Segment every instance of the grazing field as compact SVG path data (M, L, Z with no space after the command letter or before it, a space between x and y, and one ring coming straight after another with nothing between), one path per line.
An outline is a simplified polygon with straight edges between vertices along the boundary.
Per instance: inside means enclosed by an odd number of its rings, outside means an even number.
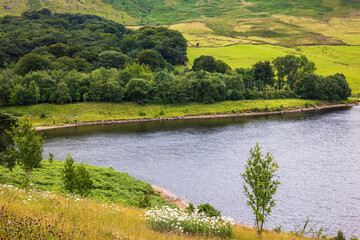
M163 104L152 104L140 105L136 103L78 103L61 105L55 104L42 104L27 106L5 107L3 110L17 116L30 115L30 119L34 126L51 125L60 125L64 124L91 121L99 121L121 119L154 118L159 117L189 116L196 115L235 113L253 111L266 111L283 110L293 108L301 108L312 105L316 106L322 101L297 99L288 99L266 100L257 100L226 101L212 104L203 104L197 103L165 105Z
M304 46L293 48L288 48L270 45L234 45L234 46L210 48L202 47L204 48L189 48L188 51L189 65L191 65L194 59L202 55L211 55L226 62L233 68L237 68L241 67L245 68L250 67L257 62L261 60L264 61L266 60L271 61L279 56L283 56L287 54L294 54L298 55L302 54L306 55L309 59L315 62L317 69L316 74L327 75L338 73L343 73L346 77L352 89L353 94L360 94L360 46L326 46L322 45L318 46Z

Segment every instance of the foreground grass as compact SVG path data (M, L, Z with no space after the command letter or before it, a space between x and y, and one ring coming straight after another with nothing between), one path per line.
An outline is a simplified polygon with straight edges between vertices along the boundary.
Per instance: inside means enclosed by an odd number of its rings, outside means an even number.
M104 201L114 203L121 203L130 206L138 206L139 200L147 192L152 192L152 204L159 206L168 205L168 204L164 199L159 196L154 195L150 184L131 177L128 173L118 172L111 168L104 168L87 165L85 165L91 176L94 182L94 188L88 197L100 201ZM41 163L41 167L34 170L31 176L31 181L33 185L37 189L44 191L51 191L64 194L61 181L61 172L64 167L64 161L54 161L51 163L47 160L43 160ZM0 166L0 183L5 184L11 184L17 186L21 186L24 181L25 173L18 165L13 170L13 172Z
M302 108L306 106L317 105L322 101L313 100L293 99L277 99L275 100L253 100L227 101L211 104L190 103L188 104L150 104L142 105L127 102L121 103L80 103L60 105L54 104L41 104L29 106L23 106L7 107L2 109L12 114L18 116L31 115L31 121L34 126L53 125L59 125L69 123L92 121L99 121L119 119L153 118L160 117L187 116L196 115L219 114L240 113L238 112L260 111L284 110L292 108ZM39 117L43 114L47 116L43 118Z
M143 210L121 204L112 204L104 203L89 199L82 201L78 199L70 199L58 194L34 191L28 192L8 186L0 185L0 222L2 226L0 230L0 238L5 239L23 239L27 236L32 236L32 239L42 238L43 239L160 239L218 239L192 235L165 233L157 232L150 229L145 223ZM234 235L232 239L238 239L257 240L258 238L255 230L251 228L238 226L234 228ZM264 231L262 240L281 240L285 239L296 240L307 239L285 234L278 234L268 231Z
M189 48L188 51L189 64L192 64L194 59L202 55L210 55L222 60L229 64L233 68L245 68L250 67L259 61L272 61L277 57L287 55L285 54L305 55L316 64L317 69L315 73L322 75L331 75L337 73L343 73L346 77L352 89L353 94L360 94L360 46L326 46L322 45L318 46L303 46L295 48L288 48L270 45L233 45L235 46L221 47L215 47Z

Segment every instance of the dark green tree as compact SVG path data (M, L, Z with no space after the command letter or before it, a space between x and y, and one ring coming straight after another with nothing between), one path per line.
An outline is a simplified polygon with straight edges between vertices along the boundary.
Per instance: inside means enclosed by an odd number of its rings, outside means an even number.
M140 52L137 58L139 64L145 64L150 66L150 68L154 70L155 69L161 66L161 61L158 54L155 51L151 50L145 50L141 52Z
M11 93L12 83L11 79L9 79L0 75L0 108L4 107L2 106L9 102L10 95Z
M99 55L98 66L101 67L108 68L106 69L113 68L124 68L125 64L127 63L131 63L131 58L126 55L121 53L121 52L114 51L110 50L112 51L105 51L100 53Z
M277 190L277 188L280 183L281 182L277 179L276 172L278 169L278 165L274 160L270 152L266 152L266 154L264 157L261 151L261 148L257 142L255 147L250 150L250 157L248 158L244 173L241 174L245 182L244 187L244 192L247 198L247 205L250 206L255 217L255 226L259 235L261 236L263 229L264 224L267 218L271 214L272 208L275 204L273 197Z
M15 126L16 122L17 122L14 116L2 111L0 111L0 165L4 166L10 169L12 169L15 165L15 158L11 157L11 156L7 150L13 145L13 141L11 136L12 126Z
M67 52L69 48L69 46L63 43L55 43L57 44L53 44L49 46L49 52L55 56L57 58L61 57L66 56Z
M83 164L81 164L77 166L76 171L76 193L78 193L81 197L85 197L89 195L94 186L93 181L89 173Z
M209 56L201 55L201 56L197 58L194 60L192 70L194 71L198 71L203 70L209 72L214 72L216 67L215 57Z
M215 67L214 72L223 73L223 74L226 73L226 72L231 70L231 68L228 64L221 60L215 60Z
M342 74L334 74L336 75L332 75L325 77L324 82L324 88L327 95L327 99L325 100L333 101L344 100L348 98L351 94L351 89L345 78L346 77Z
M132 78L128 83L125 88L125 92L128 99L135 102L140 102L145 100L149 98L150 90L151 92L152 88L149 81L139 78Z
M17 74L21 75L25 75L27 73L31 71L35 71L40 70L49 69L51 65L50 60L46 57L33 53L29 53L20 58L18 62L16 64L14 70Z
M74 165L74 161L69 152L68 154L65 163L64 167L61 173L61 179L63 184L64 190L71 194L75 193L77 188L77 181L76 170Z
M282 82L286 79L287 84L291 90L295 82L308 74L314 73L316 69L314 62L308 60L305 56L301 55L300 57L290 54L282 57L277 57L273 62L275 68L277 72L278 82L278 89L281 89L282 85Z
M63 104L66 103L71 103L72 99L70 95L70 93L69 89L67 85L64 81L62 81L58 84L57 89L57 94L58 98L57 99L57 103Z
M253 73L256 81L258 82L257 86L262 92L267 84L268 85L273 86L274 82L274 72L272 67L269 61L259 61L253 65Z
M308 99L319 99L326 100L327 96L325 90L325 83L324 78L315 74L310 74L303 77L303 78L296 82L294 89L295 89L297 96L298 94L301 98Z

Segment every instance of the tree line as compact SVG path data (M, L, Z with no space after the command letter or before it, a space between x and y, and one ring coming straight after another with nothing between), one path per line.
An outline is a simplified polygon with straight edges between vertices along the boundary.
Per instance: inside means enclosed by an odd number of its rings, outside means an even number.
M181 73L172 70L159 68L154 70L148 65L135 62L124 65L124 68L108 68L102 67L89 72L83 72L76 70L45 70L31 71L23 76L15 73L10 69L0 70L0 105L22 105L44 103L63 103L95 101L115 102L130 101L142 103L148 102L171 103L182 103L195 102L210 103L227 100L258 99L272 99L298 97L308 99L316 99L334 101L345 99L350 96L351 90L343 74L337 74L325 77L314 74L313 71L305 72L301 69L297 72L294 71L276 78L274 68L269 61L261 61L246 69L241 68L232 70L228 66L224 73L214 71L210 72L205 68L198 68L198 64L194 64L193 70ZM277 61L284 56L277 58L273 62ZM227 64L221 61L221 65ZM306 58L293 56L295 58Z
M250 68L239 68L233 69L223 61L210 56L201 56L194 60L192 69L186 68L184 72L175 71L174 65L186 62L186 39L179 32L162 27L144 27L136 31L126 29L120 24L96 16L76 14L55 14L46 9L41 10L24 12L21 16L7 16L0 18L0 106L21 105L44 103L65 103L95 101L118 102L124 101L170 103L182 103L195 102L210 103L227 100L288 98L293 97L334 101L345 99L350 96L351 90L343 74L337 74L325 77L314 74L316 69L315 64L304 56L289 55L278 57L272 61L259 61Z

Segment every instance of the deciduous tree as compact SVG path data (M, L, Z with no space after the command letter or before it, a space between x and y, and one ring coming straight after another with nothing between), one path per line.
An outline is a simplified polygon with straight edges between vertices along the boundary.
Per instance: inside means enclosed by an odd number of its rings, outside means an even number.
M255 226L257 230L259 235L261 235L263 230L263 226L266 221L267 217L271 214L272 208L275 204L273 197L277 190L277 188L280 183L276 175L276 172L278 168L277 164L274 160L270 152L266 152L265 156L261 153L261 148L257 142L255 147L250 150L250 155L248 159L246 164L244 173L241 174L245 182L244 186L244 191L247 198L247 205L251 207L252 211L255 216Z
M36 134L35 130L32 126L28 118L24 118L26 119L19 121L18 126L13 126L10 134L12 138L14 147L10 149L11 156L15 158L17 163L25 170L26 174L26 186L29 187L31 175L33 169L39 167L42 159L43 145L43 140L40 134Z

